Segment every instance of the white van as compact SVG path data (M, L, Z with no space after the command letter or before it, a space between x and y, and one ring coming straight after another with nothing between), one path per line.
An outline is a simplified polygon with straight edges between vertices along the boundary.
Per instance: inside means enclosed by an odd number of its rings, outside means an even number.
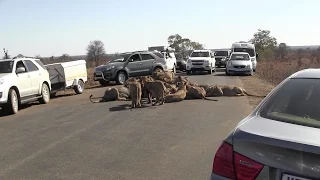
M240 41L241 42L236 42L232 44L231 50L231 54L233 52L246 52L250 55L250 59L252 63L253 70L255 73L257 64L258 53L256 53L255 46L254 44L248 42Z
M212 72L215 72L215 59L214 52L210 50L193 50L189 57L187 61L186 71L187 75L189 75L197 71L206 71L210 74L212 74Z

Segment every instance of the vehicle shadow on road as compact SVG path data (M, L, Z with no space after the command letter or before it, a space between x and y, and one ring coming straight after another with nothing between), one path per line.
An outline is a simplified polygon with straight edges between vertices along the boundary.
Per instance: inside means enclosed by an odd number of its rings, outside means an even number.
M36 102L32 102L25 104L21 104L19 107L19 111L29 108L32 106L42 105L40 104L42 103ZM11 115L7 113L9 112L3 111L5 110L0 108L0 117L4 117L9 116Z

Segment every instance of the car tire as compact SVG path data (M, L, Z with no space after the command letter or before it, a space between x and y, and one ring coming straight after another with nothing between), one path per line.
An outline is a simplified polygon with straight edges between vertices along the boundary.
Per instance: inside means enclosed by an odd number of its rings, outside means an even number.
M83 80L80 79L78 82L78 83L74 88L75 92L78 94L82 94L84 92L85 84L83 81Z
M17 114L19 110L19 98L16 91L14 89L10 89L9 92L8 96L8 100L7 105L6 103L3 107L3 110L10 115L13 114Z
M49 88L47 84L43 83L41 89L41 99L40 97L39 102L43 104L47 104L50 100L50 92Z
M253 72L256 72L256 69L253 69Z
M193 74L192 73L192 71L188 70L186 70L186 74L189 75Z
M211 64L210 69L208 72L207 70L208 74L212 74L213 70L211 69L213 68Z
M121 71L117 73L116 79L116 83L119 85L123 85L127 79L128 78L126 73L123 71Z
M99 81L100 85L105 86L109 85L109 81L101 80Z

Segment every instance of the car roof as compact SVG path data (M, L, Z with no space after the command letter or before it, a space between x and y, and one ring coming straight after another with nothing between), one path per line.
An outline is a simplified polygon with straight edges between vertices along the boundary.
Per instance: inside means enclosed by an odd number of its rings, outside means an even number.
M293 74L290 78L293 79L304 79L302 78L309 79L320 79L320 69L318 68L311 68L307 69L301 70Z
M26 60L39 60L41 59L29 58L12 58L14 59L10 58L12 59L4 59L0 60L0 62L7 61L13 61Z

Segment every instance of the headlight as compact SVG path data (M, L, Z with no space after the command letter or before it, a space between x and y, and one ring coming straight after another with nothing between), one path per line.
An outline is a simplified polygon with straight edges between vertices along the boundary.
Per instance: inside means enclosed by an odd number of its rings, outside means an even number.
M0 85L4 84L4 79L0 79Z
M189 58L187 61L187 64L191 64L191 60Z
M246 68L250 68L250 65L246 65Z
M209 61L204 61L204 64L209 64Z
M257 59L253 58L252 57L251 61L255 61Z
M106 71L108 71L115 68L115 66L109 66L111 67L106 67Z
M221 61L225 61L226 59L227 58L222 58Z

